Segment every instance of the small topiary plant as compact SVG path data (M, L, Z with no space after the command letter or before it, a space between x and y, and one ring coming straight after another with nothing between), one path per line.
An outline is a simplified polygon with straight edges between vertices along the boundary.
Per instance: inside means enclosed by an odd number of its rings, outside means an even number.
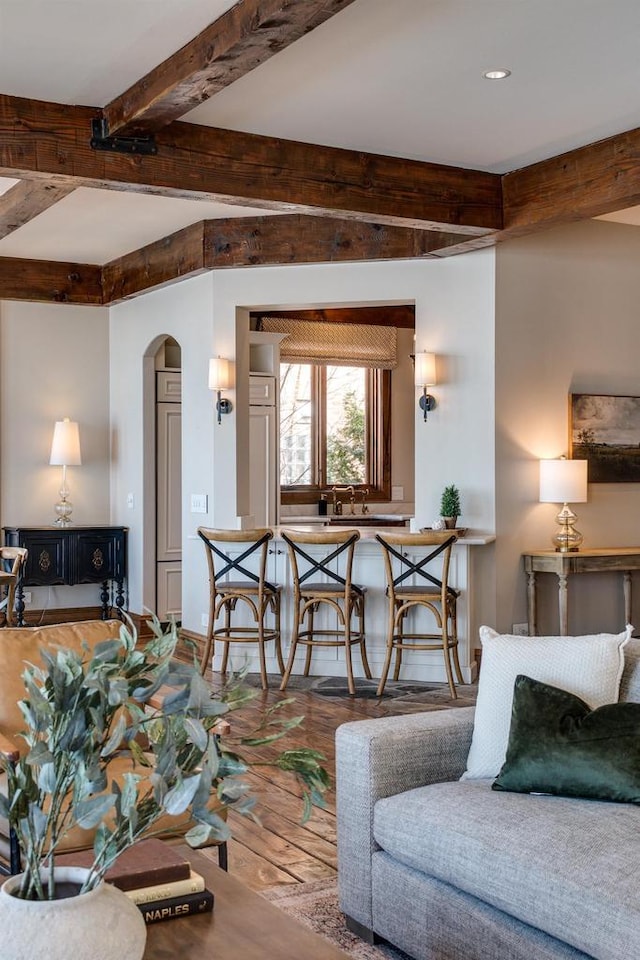
M449 485L444 488L441 499L440 513L443 518L457 518L461 513L460 495L458 489L455 485Z

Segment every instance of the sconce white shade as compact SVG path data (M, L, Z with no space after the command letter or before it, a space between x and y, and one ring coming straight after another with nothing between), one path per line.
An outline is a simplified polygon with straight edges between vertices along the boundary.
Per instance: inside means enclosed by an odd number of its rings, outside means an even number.
M219 357L209 359L209 374L208 385L210 390L215 391L220 391L229 389L230 385L230 364L229 360Z
M81 456L78 423L66 418L55 423L49 464L66 466L81 465Z
M540 461L540 480L539 501L557 503L578 503L587 501L587 460L571 460L564 458Z
M415 384L420 387L427 386L431 386L437 384L436 375L436 358L434 353L424 352L419 352L415 354Z

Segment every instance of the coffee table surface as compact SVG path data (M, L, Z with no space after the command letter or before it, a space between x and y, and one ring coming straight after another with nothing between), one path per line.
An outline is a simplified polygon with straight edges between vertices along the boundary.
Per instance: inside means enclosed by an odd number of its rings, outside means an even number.
M334 960L346 960L346 954L246 887L231 875L223 871L207 857L185 846L179 846L188 858L194 870L202 875L215 898L213 913L170 920L149 925L144 960L202 960L210 957L216 960Z

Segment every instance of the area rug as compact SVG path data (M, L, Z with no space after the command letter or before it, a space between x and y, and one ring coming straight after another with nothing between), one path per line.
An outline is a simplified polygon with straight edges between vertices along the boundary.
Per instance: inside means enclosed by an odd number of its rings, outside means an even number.
M445 709L451 707L463 707L475 704L477 692L477 684L468 684L457 686L458 697L453 701L447 683L434 683L403 681L388 681L382 697L378 697L377 692L378 681L355 677L355 699L377 699L383 707L385 703L392 704L392 713L413 712L422 710ZM322 676L308 677L294 675L290 678L287 689L287 695L299 691L310 692L328 699L341 699L350 697L346 678ZM259 674L248 674L245 679L246 685L260 687L261 683ZM277 686L280 680L280 676L269 676L270 686Z
M262 895L272 903L332 943L355 960L410 960L405 953L387 944L369 945L346 929L344 917L338 906L337 881L334 877L321 880L291 885L282 885L262 892Z

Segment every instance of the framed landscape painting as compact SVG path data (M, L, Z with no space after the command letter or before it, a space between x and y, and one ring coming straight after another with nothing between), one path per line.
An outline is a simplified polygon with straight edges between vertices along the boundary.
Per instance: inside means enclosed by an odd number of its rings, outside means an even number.
M640 397L581 394L571 394L570 399L570 458L588 460L588 482L640 482Z

